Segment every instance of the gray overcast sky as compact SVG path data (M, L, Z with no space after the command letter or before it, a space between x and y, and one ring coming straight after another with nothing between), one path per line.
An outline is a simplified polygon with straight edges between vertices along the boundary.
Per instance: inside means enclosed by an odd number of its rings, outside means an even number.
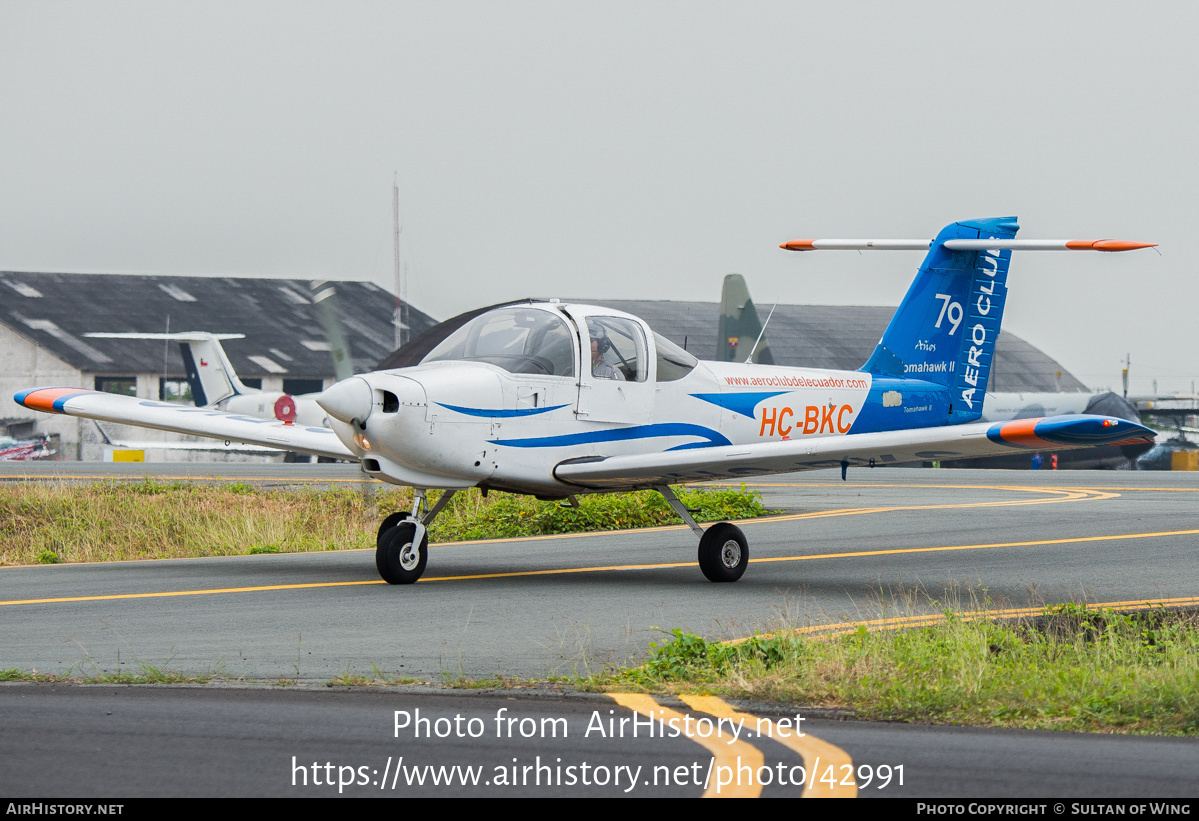
M966 217L1017 215L1026 237L1114 237L1161 242L1163 252L1016 254L1004 326L1038 344L1091 386L1119 386L1120 359L1131 351L1135 390L1188 390L1199 374L1195 327L1199 282L1184 251L1197 219L1195 3L701 3L697 2L23 3L0 3L0 269L361 278L391 286L391 179L398 174L411 302L439 319L487 303L528 295L717 300L723 273L743 272L758 303L897 304L920 260L916 253L791 254L776 247L787 238L827 236L932 237L945 223Z

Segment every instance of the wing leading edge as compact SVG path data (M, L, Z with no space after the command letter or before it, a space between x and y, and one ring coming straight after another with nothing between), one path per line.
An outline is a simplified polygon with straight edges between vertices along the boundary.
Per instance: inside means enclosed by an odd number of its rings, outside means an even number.
M1112 417L1075 415L995 423L982 423L742 445L733 445L604 458L594 457L563 461L554 470L557 480L592 489L622 489L688 481L739 479L758 475L835 467L845 462L854 465L881 465L904 462L958 459L1009 453L1015 450L1061 450L1099 445L1152 441L1155 432L1139 424Z
M209 409L161 402L77 388L52 387L28 390L15 394L15 402L34 410L134 425L287 451L292 451L338 459L357 460L330 429L304 426Z

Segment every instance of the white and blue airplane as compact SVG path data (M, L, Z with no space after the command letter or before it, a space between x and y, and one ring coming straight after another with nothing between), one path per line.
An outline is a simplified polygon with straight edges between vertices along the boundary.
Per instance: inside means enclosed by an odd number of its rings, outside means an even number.
M599 306L532 300L473 312L436 327L400 352L401 366L343 379L316 397L332 428L177 405L72 388L37 388L16 394L17 403L35 409L359 461L363 471L374 479L415 488L413 509L387 517L378 530L376 564L383 579L396 585L418 581L429 559L426 528L455 492L470 487L575 501L576 494L655 488L699 537L699 567L711 582L736 582L746 569L750 552L743 531L726 521L701 529L668 485L834 467L914 461L1153 440L1154 432L1129 420L1084 414L991 423L979 421L1004 305L1012 250L1133 250L1150 244L1108 240L1017 240L1014 217L954 222L932 240L795 240L780 247L792 249L928 250L915 279L868 362L853 372L742 363L701 362L636 317ZM429 508L427 489L447 491Z

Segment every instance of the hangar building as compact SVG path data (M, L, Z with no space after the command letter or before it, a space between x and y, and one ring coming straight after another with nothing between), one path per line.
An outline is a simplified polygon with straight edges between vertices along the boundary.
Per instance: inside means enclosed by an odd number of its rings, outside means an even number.
M775 362L785 366L856 370L867 361L895 311L894 307L874 306L785 305L779 303L765 331ZM1003 329L998 337L988 389L992 392L1063 392L1086 391L1087 387L1052 358L1007 329ZM656 330L687 349L699 359L716 359L718 355L718 334L720 307L718 303L676 301L602 300L601 304L641 317ZM763 321L770 308L759 307ZM751 347L753 340L746 340L746 348Z
M187 399L185 368L177 344L153 341L89 338L86 333L192 331L245 334L246 339L225 341L225 350L243 382L253 387L299 394L320 391L333 381L332 359L307 281L242 278L0 272L0 433L21 437L37 432L55 436L60 458L102 460L105 444L95 425L87 420L34 414L12 401L13 393L34 386L79 386L156 399ZM765 334L778 364L853 370L865 363L895 309L875 306L808 306L779 304ZM393 295L370 282L336 282L338 311L357 373L374 369L394 351ZM716 358L720 305L714 302L594 300L643 318L654 328L703 359ZM1084 391L1086 387L1049 356L1005 329L999 338L989 389L1005 391ZM153 441L179 439L172 434L107 424L110 435ZM410 305L405 312L411 338L437 323ZM170 459L213 458L212 454L175 454Z
M223 345L238 375L248 386L297 394L320 391L333 381L333 361L308 281L240 278L0 272L0 433L21 437L37 432L55 436L60 458L100 460L104 453L103 440L93 422L69 417L36 414L12 401L14 392L36 386L77 386L155 399L190 398L179 344L160 341L89 338L86 333L192 331L245 334L245 339L227 340ZM335 282L338 313L356 371L367 371L394 349L394 296L370 282ZM172 434L105 423L106 432L136 440L179 440ZM410 307L405 312L412 337L435 324L426 314Z

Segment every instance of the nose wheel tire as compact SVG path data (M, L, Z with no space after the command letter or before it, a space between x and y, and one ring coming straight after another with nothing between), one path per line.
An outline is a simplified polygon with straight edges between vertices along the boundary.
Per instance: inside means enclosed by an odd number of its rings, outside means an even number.
M417 525L410 520L405 520L390 528L379 538L376 554L376 564L381 577L390 584L410 584L416 582L424 572L428 557L428 539L426 533L418 546L413 543Z
M749 555L747 541L739 528L726 522L721 522L707 529L700 541L698 552L698 559L701 570L707 579L713 582L734 582L741 578L747 566Z
M411 514L406 511L399 511L391 514L382 521L378 529L377 536L377 547L381 546L385 535L395 526L406 519L411 519Z

